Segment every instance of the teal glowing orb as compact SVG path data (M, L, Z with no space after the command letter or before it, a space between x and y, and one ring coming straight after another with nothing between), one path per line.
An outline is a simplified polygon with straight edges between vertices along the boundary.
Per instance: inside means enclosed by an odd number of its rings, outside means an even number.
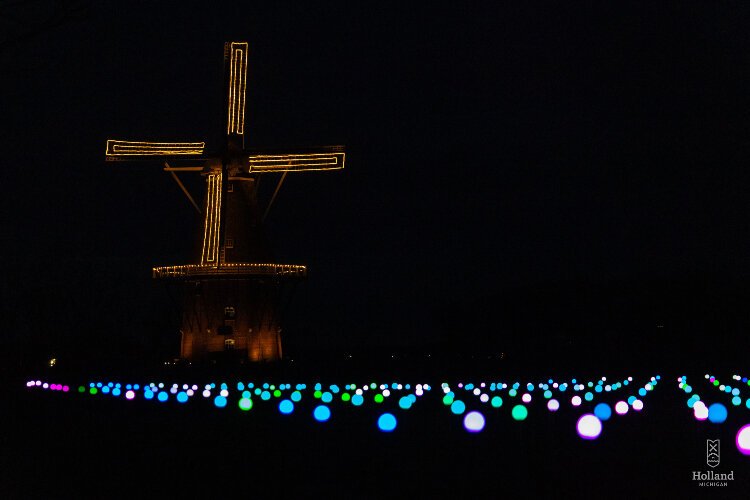
M331 411L327 406L323 405L318 405L314 410L313 415L316 421L320 422L324 422L329 420L331 415Z
M378 419L377 424L380 431L385 432L392 432L396 428L397 424L397 420L395 416L390 413L383 413Z
M279 404L279 411L283 414L288 415L286 414L291 414L294 410L294 404L292 401L285 399L286 400L282 400Z

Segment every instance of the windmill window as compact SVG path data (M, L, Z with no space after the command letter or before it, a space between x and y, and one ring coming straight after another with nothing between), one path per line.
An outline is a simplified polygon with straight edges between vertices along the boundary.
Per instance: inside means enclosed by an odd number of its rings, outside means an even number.
M235 347L235 340L233 339L226 339L224 342L225 351L226 350L233 350Z
M226 321L227 320L231 320L235 319L235 308L230 306L226 306L224 312Z
M227 237L225 241L225 248L233 248L234 246L234 239L230 237Z

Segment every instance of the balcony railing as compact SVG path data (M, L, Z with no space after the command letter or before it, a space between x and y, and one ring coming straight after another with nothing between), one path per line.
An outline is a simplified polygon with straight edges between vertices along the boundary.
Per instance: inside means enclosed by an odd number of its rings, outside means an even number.
M217 266L211 265L188 265L159 267L153 268L153 278L157 279L168 278L185 278L189 277L221 275L238 276L277 276L302 277L306 276L306 267L301 265L276 264L254 263L225 263Z

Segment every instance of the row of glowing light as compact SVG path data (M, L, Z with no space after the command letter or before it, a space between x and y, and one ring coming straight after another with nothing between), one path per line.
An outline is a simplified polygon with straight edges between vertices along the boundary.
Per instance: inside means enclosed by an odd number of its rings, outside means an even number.
M707 374L703 377L710 382L709 383L720 391L732 396L731 402L733 406L740 406L742 403L742 398L740 394L740 387L733 387L729 385L722 384L714 375ZM741 377L735 374L732 378L737 381L750 386L750 380L746 377ZM745 399L745 407L750 410L750 398Z
M204 227L204 234L201 264L214 263L218 263L218 254L221 206L222 172L209 174L207 177L207 203Z
M605 403L599 403L595 408L593 414L585 414L577 421L577 430L580 436L585 439L596 439L602 431L602 421L608 420L612 414L611 407ZM478 396L482 403L490 402L492 408L500 408L504 402L500 396L495 396L490 399L488 392L482 392L481 388L487 388L486 383L480 383L478 388L471 384L465 384L458 383L458 387L471 392L474 396ZM443 404L450 407L451 412L457 415L463 414L466 409L465 403L456 398L448 383L443 383L441 387L444 393ZM517 421L524 421L528 415L528 410L525 404L529 404L532 400L531 393L534 389L534 384L528 383L525 388L529 391L520 396L523 403L515 405L511 411L512 418ZM549 411L556 412L560 407L559 401L553 398L548 384L562 392L566 391L567 383L559 384L554 382L550 379L547 384L539 383L538 388L545 391L544 396L548 400L547 407ZM484 428L485 422L484 416L478 412L470 412L464 419L464 427L471 432L479 432ZM626 401L618 401L615 405L615 412L619 415L625 415L631 405L635 411L642 411L644 402L631 395ZM660 376L656 375L645 386L639 389L639 395L643 397L656 386ZM620 383L605 386L606 393L615 390L632 381L632 376ZM507 384L493 384L488 387L489 391L507 389ZM515 397L520 384L516 382L507 393L511 397ZM579 395L575 395L571 400L572 406L577 407L583 403ZM572 380L575 391L584 390L585 386ZM602 377L597 384L597 392L601 392L601 387L607 377ZM594 398L592 392L586 392L586 401L590 401ZM588 387L593 386L593 382L589 382Z
M693 392L692 386L688 384L687 377L683 375L677 378L678 388L687 394L692 394L687 401L687 406L692 409L695 419L701 422L707 420L712 423L717 424L722 424L727 420L728 412L727 407L720 403L713 403L708 406L701 400L699 395ZM750 455L750 424L746 424L739 429L735 437L735 443L738 450L744 455ZM733 403L735 406L739 406L734 398L738 398L739 389L725 386L718 381L713 375L706 374L704 378L713 386L717 388L722 392L734 394ZM741 380L738 376L734 376L734 380ZM747 377L742 381L747 384ZM746 402L746 407L750 407Z
M579 421L577 428L582 438L595 439L601 431L601 422L610 419L612 412L610 406L605 403L601 403L596 406L593 416L596 421L584 415ZM355 391L353 396L345 392L341 397L342 401L351 401L354 406L360 406L364 401L363 395L366 390L379 388L382 392L375 395L373 399L376 403L380 403L391 394L387 384L378 385L374 383L357 388L354 384L347 385L344 389ZM443 403L451 406L451 412L459 416L465 412L466 406L462 401L453 399L454 395L447 383L442 383L444 394ZM291 389L291 385L283 384L278 387L266 383L254 390L255 394L265 401L271 398L271 390L276 398L280 397L283 390ZM484 428L485 422L484 416L478 412L469 412L464 418L464 427L471 432L479 432ZM306 388L306 384L297 384L296 389L291 395L290 400L282 400L279 404L280 413L287 414L294 412L294 403L302 400L300 391ZM149 400L155 397L162 403L170 399L163 384L152 384L144 387L144 398ZM178 402L184 403L198 391L198 386L184 384L181 391L176 383L167 391L175 395ZM430 390L429 385L417 384L415 393L399 398L399 407L405 410L410 408L416 401L417 396L422 396L425 390ZM95 394L99 391L116 396L121 395L121 384L90 383L89 393ZM619 415L627 414L630 404L636 412L642 410L643 403L632 395L627 402L621 400L615 404L615 412ZM252 383L244 384L239 382L236 389L243 391L242 397L238 402L239 409L249 410L253 405L249 389L254 387ZM314 397L325 403L330 403L333 399L332 393L337 393L341 390L335 385L329 386L330 392L321 392L322 386L318 382L315 386ZM219 395L215 397L214 404L218 407L225 407L229 393L227 385L221 383ZM516 405L511 412L514 419L518 421L525 420L529 413L524 405ZM330 416L330 409L318 407L313 413L316 420L327 420ZM130 400L134 399L139 386L127 384L125 397ZM480 395L480 387L486 387L485 382L475 388L472 384L459 384L465 391L473 390L473 395ZM642 396L655 386L659 376L653 378L639 391ZM620 383L606 386L605 391L616 390L632 381L632 376ZM395 429L395 417L389 413L380 427L387 427L392 424L391 430ZM558 400L550 399L547 404L548 409L553 412L558 410L560 406ZM207 384L201 394L208 399L216 384ZM507 384L493 382L489 387L490 391L508 388ZM392 383L391 390L409 390L411 386ZM495 408L502 406L502 398L494 396L490 405ZM545 396L548 400L551 396L547 384L539 384L539 388L545 390ZM567 384L558 384L550 381L561 393L566 390ZM510 397L515 397L515 393L520 384L515 382L509 392ZM581 397L576 395L571 401L573 406L581 406ZM522 397L522 401L527 404L531 402L531 394L525 393ZM574 381L574 390L583 390L585 386ZM487 403L490 397L485 393L480 396L480 401ZM533 391L534 385L530 383L526 385L528 391ZM597 388L601 387L606 377L597 382ZM81 385L78 392L85 392L85 388ZM589 402L594 396L586 398Z
M275 275L284 274L304 274L307 266L299 265L265 263L228 263L224 262L218 268L215 264L209 265L185 265L156 267L151 269L155 276L164 275L170 275L174 276L205 272L218 272L225 271L229 273L245 269L253 269L268 273L272 270Z

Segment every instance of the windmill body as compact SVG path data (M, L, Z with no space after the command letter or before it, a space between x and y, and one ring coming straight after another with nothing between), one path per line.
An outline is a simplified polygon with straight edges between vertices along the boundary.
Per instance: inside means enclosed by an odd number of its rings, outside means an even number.
M254 361L272 361L282 358L281 335L281 316L296 284L307 276L306 266L276 263L263 230L263 221L288 173L344 168L345 155L343 146L324 146L298 151L245 149L245 102L248 46L246 42L225 43L226 145L221 151L209 152L204 142L160 142L107 140L106 161L160 161L202 217L203 222L196 247L195 264L153 268L153 277L177 286L182 296L181 357L188 360L203 360L229 357ZM177 175L186 172L198 173L205 178L206 191L201 203L196 202ZM258 187L261 175L280 174L272 197L265 207L261 206Z

